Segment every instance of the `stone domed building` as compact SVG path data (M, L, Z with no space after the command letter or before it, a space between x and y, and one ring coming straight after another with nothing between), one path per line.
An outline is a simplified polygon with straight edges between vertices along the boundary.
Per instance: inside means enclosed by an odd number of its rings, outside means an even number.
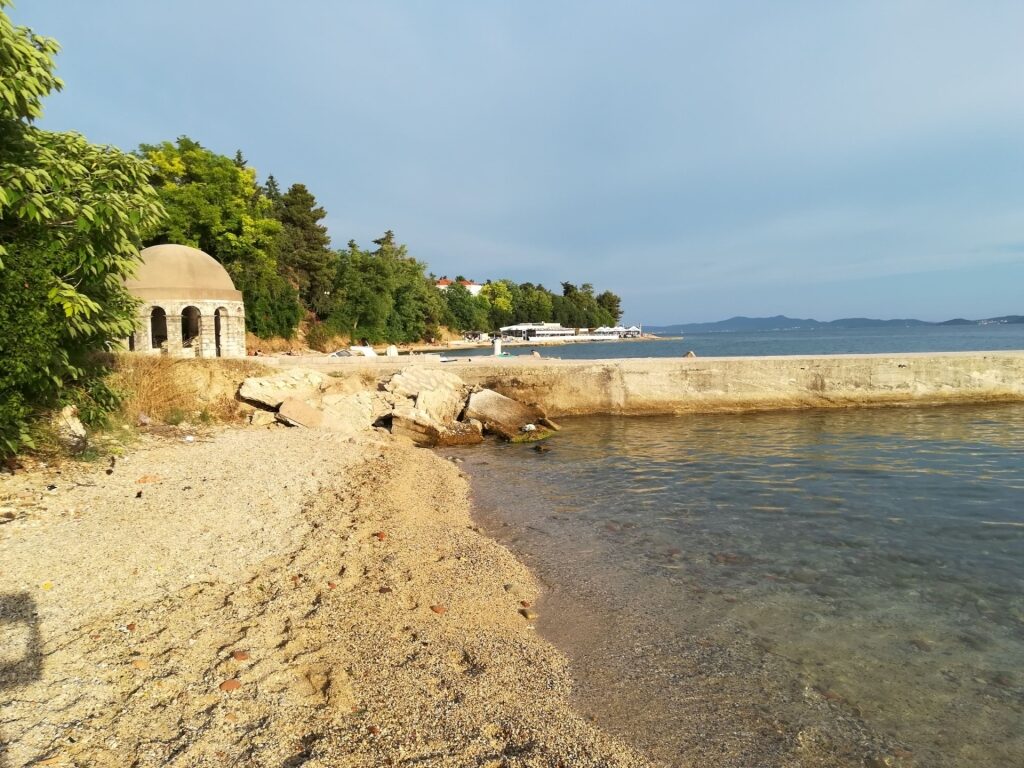
M244 306L241 292L236 290L230 277L222 265L203 251L183 245L163 244L141 250L141 261L133 278L126 281L128 291L143 302L139 309L136 332L128 339L128 349L153 354L166 354L177 357L242 357L246 355Z

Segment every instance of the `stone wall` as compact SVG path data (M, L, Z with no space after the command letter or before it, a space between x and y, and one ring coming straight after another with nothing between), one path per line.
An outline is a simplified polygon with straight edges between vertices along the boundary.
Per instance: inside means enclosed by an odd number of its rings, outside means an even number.
M244 304L236 301L191 301L182 299L143 303L139 308L136 333L128 346L138 352L149 354L166 354L177 357L246 357ZM181 316L184 309L189 306L198 308L200 315L199 325L200 333L187 347L183 342ZM161 348L154 348L151 333L151 314L154 307L161 307L166 312L167 340ZM218 356L215 313L218 309L225 310L220 321L220 351Z
M409 364L443 366L469 383L491 388L517 400L541 405L550 416L597 414L653 415L692 412L736 411L869 405L979 402L999 400L1024 400L1024 351L927 354L670 359L564 360L522 357L499 359L476 356L472 362L439 363L401 358L363 363L352 361L330 368L330 374L344 378L362 376L369 367L382 377ZM287 358L278 358L279 365L288 365Z

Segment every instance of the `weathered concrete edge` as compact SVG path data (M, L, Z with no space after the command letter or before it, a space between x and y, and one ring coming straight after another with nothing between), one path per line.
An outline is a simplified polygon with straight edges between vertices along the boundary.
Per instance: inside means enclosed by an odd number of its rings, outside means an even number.
M1024 401L1024 351L997 352L842 355L813 357L651 358L603 360L562 360L526 358L476 358L472 362L444 364L444 368L460 375L468 383L488 387L523 402L541 405L552 417L601 414L658 415L697 412L736 412L784 409L1016 401ZM330 374L348 378L361 369L348 366ZM386 372L374 366L382 376Z
M734 412L781 409L1008 401L1024 401L1024 353L980 353L969 355L896 355L690 359L657 359L602 361L561 361L555 366L530 365L489 368L483 363L460 372L468 382L491 387L518 400L540 404L552 416L603 414L652 415L694 412Z

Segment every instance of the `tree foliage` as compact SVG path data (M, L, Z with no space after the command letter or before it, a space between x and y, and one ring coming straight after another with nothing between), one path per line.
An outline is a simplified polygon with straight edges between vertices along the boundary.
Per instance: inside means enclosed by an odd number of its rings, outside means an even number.
M247 328L257 335L291 337L302 316L297 286L290 282L279 254L285 227L276 215L278 207L257 183L255 170L249 167L239 150L233 158L217 154L188 137L180 137L177 141L141 146L138 153L154 167L152 178L169 216L149 233L146 244L177 243L199 248L223 264L242 293L246 307Z
M91 373L90 355L133 331L135 304L122 285L136 265L142 231L154 227L164 214L149 180L149 166L143 161L112 148L91 144L78 134L41 131L32 121L41 115L43 97L63 86L53 73L57 42L12 24L3 9L10 3L0 0L0 453L11 453L27 441L29 417L69 396L69 384L85 385Z
M339 253L326 319L330 326L356 340L366 340L372 343L387 341L400 343L417 341L437 335L446 314L444 301L431 280L426 276L424 264L409 256L406 247L395 242L394 234L389 231L373 242L378 247L372 251L361 249L354 241L350 241L346 250Z
M557 322L567 327L580 328L592 328L617 324L621 318L621 299L609 290L595 297L593 286L587 283L580 286L567 282L562 284L562 295L557 295L541 286L527 282L519 284L506 279L486 283L476 298L457 280L443 291L448 312L447 323L451 328L461 331L495 330L506 325L529 322Z
M282 267L290 282L295 285L305 306L324 318L328 304L327 297L332 286L337 257L330 249L330 240L326 227L319 223L326 217L326 211L320 206L304 184L295 183L279 198L274 213L283 226L279 246Z

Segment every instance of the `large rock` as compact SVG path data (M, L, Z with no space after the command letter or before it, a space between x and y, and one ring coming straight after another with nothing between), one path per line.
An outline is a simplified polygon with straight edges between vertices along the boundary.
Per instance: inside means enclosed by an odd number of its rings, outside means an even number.
M321 428L324 423L324 415L323 411L299 399L289 398L282 402L276 415L277 420L288 425L316 429Z
M332 393L318 399L314 398L303 400L296 398L289 398L282 402L276 415L277 420L287 425L324 430L352 435L369 430L377 420L391 412L391 405L382 393L370 392L359 392L350 394Z
M471 394L465 413L466 418L479 420L487 431L492 432L508 440L519 440L526 436L536 439L542 437L543 430L535 429L525 433L524 428L528 425L536 425L546 418L544 413L538 408L520 403L492 390L482 389Z
M363 391L349 394L331 393L324 395L321 401L321 407L325 415L325 427L334 431L355 432L370 429L374 423L391 412L393 405L393 400L388 393Z
M238 394L242 399L262 405L276 410L286 399L305 400L319 394L325 385L325 376L318 372L295 367L267 377L251 377L244 380Z
M393 411L391 431L393 435L410 439L417 445L429 447L442 446L467 445L479 443L483 439L480 429L468 424L457 422L444 424L437 421L424 411L408 406L399 406Z
M87 431L78 416L78 408L73 405L67 405L58 414L53 417L52 424L57 437L65 448L72 453L78 453L85 449L87 442Z
M413 401L416 409L426 414L432 420L443 425L449 425L455 423L464 406L468 388L460 377L448 371L417 366L410 366L395 374L385 385L385 389L397 398L407 398Z

